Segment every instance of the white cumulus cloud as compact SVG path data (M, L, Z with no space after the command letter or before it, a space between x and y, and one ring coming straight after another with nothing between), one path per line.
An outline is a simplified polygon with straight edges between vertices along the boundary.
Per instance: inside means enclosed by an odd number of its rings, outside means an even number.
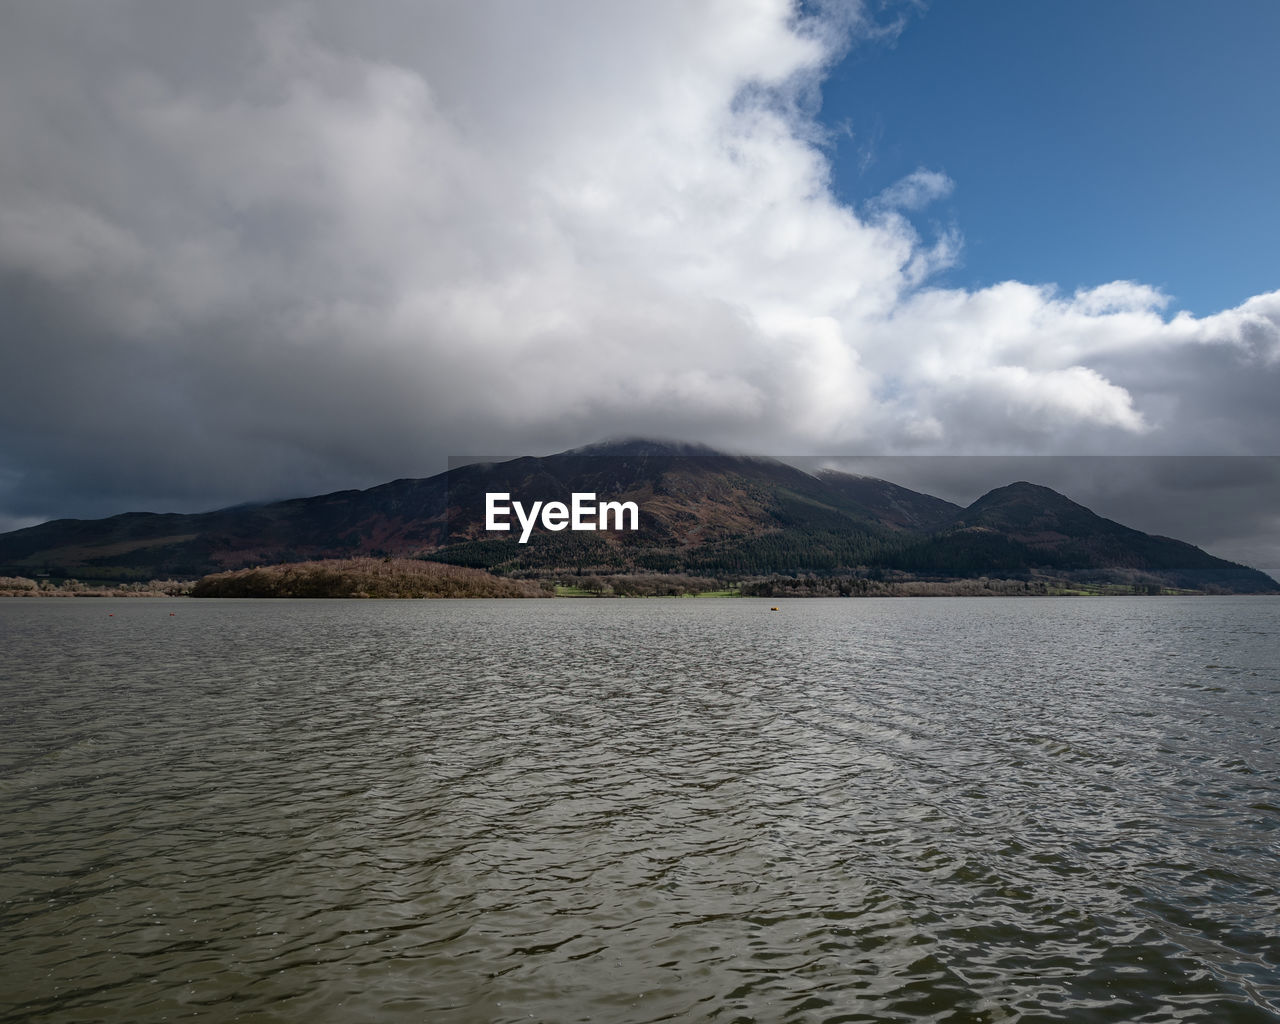
M1063 295L1052 284L1008 282L972 291L934 287L932 277L962 251L957 232L922 240L904 216L950 194L952 180L923 167L856 209L837 200L813 107L824 75L851 35L879 32L854 4L801 19L788 1L433 5L409 2L206 5L196 13L154 0L106 0L93 6L23 5L8 12L0 52L0 285L8 315L0 372L18 385L0 413L2 505L14 517L85 502L195 504L319 490L438 470L448 453L543 451L628 432L680 436L749 451L1260 450L1276 432L1270 397L1280 356L1280 292L1201 319L1177 311L1156 288L1122 280Z

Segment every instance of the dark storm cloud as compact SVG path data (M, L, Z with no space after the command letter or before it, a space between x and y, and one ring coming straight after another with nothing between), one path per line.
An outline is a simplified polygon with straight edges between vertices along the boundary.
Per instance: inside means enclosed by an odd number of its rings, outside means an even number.
M581 4L186 4L110 1L11 5L0 17L0 379L0 527L55 515L93 515L135 508L189 510L438 472L450 453L555 450L622 433L691 438L740 451L969 452L1269 452L1277 424L1272 399L1280 358L1280 295L1261 296L1212 318L1170 317L1158 291L1122 281L1069 296L1014 281L975 292L929 290L929 273L958 257L958 238L921 239L901 213L964 185L923 167L858 213L835 200L811 111L815 87L852 32L875 35L852 4L799 23L782 0L722 6L677 2L629 7Z

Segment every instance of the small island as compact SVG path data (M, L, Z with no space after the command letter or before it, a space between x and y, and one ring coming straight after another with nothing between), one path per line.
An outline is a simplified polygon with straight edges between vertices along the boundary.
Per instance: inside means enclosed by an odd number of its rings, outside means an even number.
M254 598L533 598L553 596L553 592L533 581L505 579L482 570L406 558L366 558L332 559L240 569L207 575L194 584L189 596L200 598L225 597Z

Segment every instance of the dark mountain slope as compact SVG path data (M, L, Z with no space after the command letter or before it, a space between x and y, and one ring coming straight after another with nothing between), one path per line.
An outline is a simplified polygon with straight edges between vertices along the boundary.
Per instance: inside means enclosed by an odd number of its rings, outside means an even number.
M826 469L818 475L832 492L877 518L883 524L906 531L927 532L939 529L951 523L961 508L951 502L918 492L887 481L871 477L852 475Z
M605 443L546 457L467 465L427 479L402 479L371 488L192 515L132 513L101 520L59 520L0 536L0 575L71 575L91 581L198 575L249 566L355 556L420 557L517 575L548 575L567 572L681 572L737 578L763 575L901 573L933 578L986 576L1075 578L1255 592L1277 588L1268 576L1214 557L1188 544L1142 533L1107 520L1047 488L1021 482L994 490L966 508L881 480L830 472L813 475L774 460L726 455L707 448L639 439ZM485 530L485 495L503 491L528 506L535 501L567 501L573 492L593 492L599 500L635 501L641 511L639 531L577 533L535 530L527 544L518 543L518 529L502 534Z
M594 446L553 456L464 466L425 480L403 479L372 488L193 515L132 513L101 520L59 520L0 536L0 572L70 574L85 578L122 579L190 575L257 564L360 555L435 555L461 564L527 570L559 566L640 567L660 570L678 568L686 553L697 550L699 564L749 572L770 570L762 552L733 553L753 539L782 532L812 535L802 547L824 547L850 551L850 538L879 536L888 530L877 517L807 473L771 460L734 457L696 446L631 441ZM485 493L506 492L523 502L564 500L573 492L594 492L600 499L633 500L644 510L639 534L536 534L528 545L518 545L511 536L484 532ZM799 552L782 560L795 569L804 566ZM833 551L818 560L824 566L843 561Z
M837 493L818 478L774 460L731 456L686 446L671 449L646 441L596 446L543 459L525 459L484 467L465 467L450 474L448 535L451 545L433 558L517 573L569 568L596 571L681 571L738 575L809 568L831 569L862 564L892 531L876 515ZM486 533L483 520L484 493L503 490L525 502L565 499L574 491L595 493L600 500L633 500L643 510L639 532L582 534L537 532L523 545L510 535Z
M1248 593L1274 591L1277 583L1259 571L1214 557L1186 542L1147 534L1099 516L1089 509L1044 486L1019 482L992 490L953 517L952 522L935 535L895 554L896 565L908 571L964 577L978 574L1014 576L1055 575L1084 580L1154 584L1183 589L1222 589Z

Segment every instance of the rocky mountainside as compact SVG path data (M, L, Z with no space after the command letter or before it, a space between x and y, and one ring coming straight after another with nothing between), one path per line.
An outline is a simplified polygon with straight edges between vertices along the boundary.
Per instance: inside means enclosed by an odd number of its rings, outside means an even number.
M588 446L551 456L464 466L430 478L397 480L376 487L192 515L131 513L98 520L59 520L0 536L0 574L121 580L192 576L249 566L347 557L420 557L517 576L546 576L561 573L677 572L736 579L772 574L866 575L948 579L988 576L1029 579L1049 577L1242 592L1276 591L1277 583L1258 571L1219 559L1187 543L1149 535L1103 518L1049 488L1021 482L992 490L966 508L886 481L827 471L815 475L774 460L727 455L704 447L637 440ZM485 531L485 495L501 491L524 503L566 501L573 492L592 492L601 500L635 501L640 511L638 531L583 532L535 530L523 545L516 530L504 534Z

